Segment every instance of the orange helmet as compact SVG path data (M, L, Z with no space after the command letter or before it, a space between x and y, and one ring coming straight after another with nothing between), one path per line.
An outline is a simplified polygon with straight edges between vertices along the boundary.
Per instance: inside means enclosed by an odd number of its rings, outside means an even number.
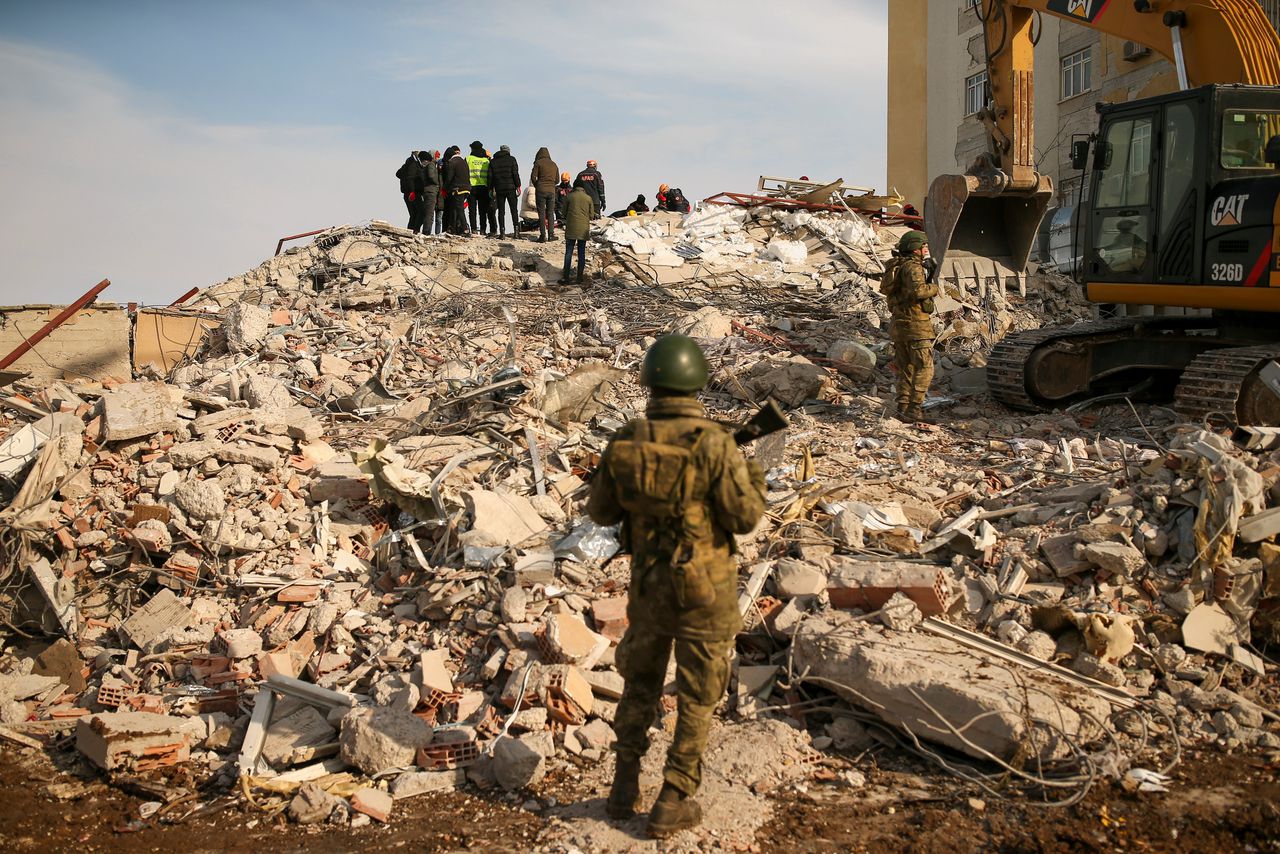
M561 181L568 181L572 178L569 172L566 171L561 173Z
M662 183L659 187L659 192L665 192L670 189L668 184Z
M598 164L596 160L590 158L587 162L587 168L596 168Z

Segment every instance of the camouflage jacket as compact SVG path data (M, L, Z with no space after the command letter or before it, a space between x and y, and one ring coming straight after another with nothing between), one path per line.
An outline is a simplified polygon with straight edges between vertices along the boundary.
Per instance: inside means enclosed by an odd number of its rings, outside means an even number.
M909 338L930 339L936 337L931 318L934 309L933 300L939 293L936 284L929 282L922 262L917 257L893 257L886 265L886 269L882 277L880 289L887 299L892 315L893 325Z
M599 524L622 524L622 544L632 557L628 617L632 625L663 635L693 640L730 640L739 630L735 534L751 532L764 512L764 477L758 465L743 458L727 428L706 418L701 404L691 397L651 398L645 418L632 420L613 437L592 480L586 512ZM649 452L662 453L664 448L677 456L687 451L686 464L678 473ZM683 498L671 506L647 497L646 493L665 494L675 487Z

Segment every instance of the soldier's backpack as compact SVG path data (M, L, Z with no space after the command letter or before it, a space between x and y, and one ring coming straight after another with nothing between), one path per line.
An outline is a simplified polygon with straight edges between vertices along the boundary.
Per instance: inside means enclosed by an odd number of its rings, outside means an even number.
M698 441L690 448L655 441L652 426L645 420L636 432L645 434L628 440L614 440L609 449L610 470L615 482L618 502L629 514L663 520L682 520L693 490L696 473L693 461Z
M699 431L691 448L656 441L651 423L644 421L633 439L612 441L609 450L609 469L614 480L617 500L628 514L628 540L637 526L634 516L642 518L639 527L669 544L672 581L678 604L682 607L706 606L714 601L715 593L704 566L696 558L695 544L685 517L694 496L697 468L694 464L704 432ZM633 566L633 572L647 572L649 568Z

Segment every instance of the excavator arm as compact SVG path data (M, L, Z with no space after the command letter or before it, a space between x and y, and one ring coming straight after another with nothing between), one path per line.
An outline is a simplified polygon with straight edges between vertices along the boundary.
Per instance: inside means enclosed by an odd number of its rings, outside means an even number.
M1036 171L1034 144L1034 50L1038 15L1046 14L1145 45L1174 63L1182 88L1212 83L1242 83L1280 85L1280 43L1257 0L978 0L977 10L983 26L991 104L978 113L988 131L989 149L962 175L940 175L931 184L925 212L930 248L943 278L958 280L976 279L981 290L987 279L1021 275L1053 192L1051 180Z

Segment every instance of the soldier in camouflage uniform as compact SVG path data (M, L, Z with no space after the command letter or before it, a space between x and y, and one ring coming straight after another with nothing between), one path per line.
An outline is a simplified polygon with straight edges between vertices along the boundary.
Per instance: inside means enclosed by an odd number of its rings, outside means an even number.
M924 265L924 253L928 244L925 235L918 231L909 231L900 238L897 256L888 262L881 281L881 291L886 297L892 314L891 331L895 362L898 368L897 401L898 411L903 421L923 421L922 407L934 372L932 351L935 335L932 323L933 299L939 292L936 284L928 281Z
M586 511L595 522L606 525L622 523L621 541L631 557L627 631L617 650L615 662L626 683L615 717L617 768L606 808L611 817L622 820L635 814L639 790L640 760L649 747L648 729L655 723L669 658L675 652L678 719L666 760L663 786L650 814L648 832L658 838L698 824L701 810L693 797L701 782L702 759L714 710L724 695L729 677L729 653L739 626L735 535L751 531L764 513L764 477L758 465L743 458L729 429L707 418L695 395L710 378L706 358L696 343L683 335L662 337L646 354L639 380L652 391L645 418L632 420L613 437L593 478Z

